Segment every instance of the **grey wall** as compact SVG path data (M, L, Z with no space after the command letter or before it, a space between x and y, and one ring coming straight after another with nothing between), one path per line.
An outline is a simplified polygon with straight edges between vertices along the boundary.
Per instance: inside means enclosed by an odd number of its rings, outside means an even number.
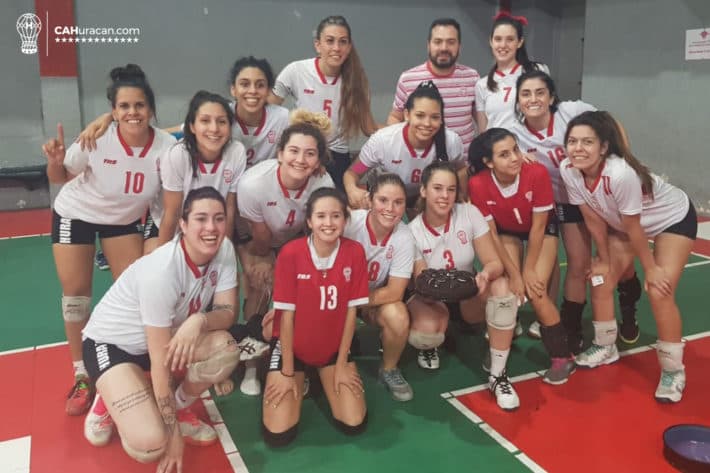
M710 213L710 193L708 165L710 158L706 139L710 130L710 60L686 62L684 58L685 30L710 26L710 3L706 0L587 0L583 80L583 99L611 112L624 124L630 136L635 155L651 167L655 173L667 176L671 182L686 190L705 213Z

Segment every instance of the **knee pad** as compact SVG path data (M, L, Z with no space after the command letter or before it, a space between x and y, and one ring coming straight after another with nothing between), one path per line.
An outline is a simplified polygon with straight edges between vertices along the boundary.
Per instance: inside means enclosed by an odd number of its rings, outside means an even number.
M165 452L165 445L153 450L144 451L135 449L128 445L122 438L121 440L124 451L132 458L141 463L151 463L157 461L162 457Z
M285 431L280 433L272 433L262 422L262 435L264 440L266 444L272 447L280 447L285 446L292 442L296 437L298 429L298 422L292 427Z
M186 379L190 382L207 383L217 383L227 378L236 367L239 361L240 351L237 345L233 342L217 350L207 359L190 364L187 369Z
M408 338L409 344L418 349L423 350L432 349L441 345L444 341L445 337L445 333L425 333L414 330L410 330Z
M91 298L86 296L62 296L62 311L63 319L68 322L83 322L89 319L90 311Z
M621 307L631 306L635 306L636 302L640 299L642 292L641 284L635 272L634 275L629 279L625 281L620 281L617 286L619 303Z
M366 413L361 423L357 425L349 425L337 419L333 419L336 426L340 431L349 436L358 435L365 431L368 421L368 414Z
M493 296L489 297L486 303L485 314L488 325L500 330L509 330L514 328L516 324L517 311L518 305L516 296L512 294L505 296Z

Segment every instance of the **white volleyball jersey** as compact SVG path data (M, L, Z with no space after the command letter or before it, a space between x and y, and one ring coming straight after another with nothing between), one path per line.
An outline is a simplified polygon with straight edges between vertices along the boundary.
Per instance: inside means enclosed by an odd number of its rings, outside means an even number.
M240 121L236 114L236 101L230 104L235 111L235 122L232 128L232 138L242 143L245 147L247 160L246 159L247 168L255 164L264 160L276 157L278 144L282 133L289 125L289 112L287 108L272 104L266 104L260 125L253 127L248 126Z
M487 84L488 80L488 76L483 77L477 82L475 87L476 107L477 111L485 113L488 121L487 128L500 127L510 129L514 126L515 119L515 106L517 90L516 85L518 79L523 72L521 64L517 64L508 71L495 70L494 79L498 89L494 92L489 89ZM539 69L549 74L549 68L543 64L538 64Z
M421 177L423 169L436 160L436 147L433 141L427 149L414 149L408 138L409 123L403 122L388 126L379 130L371 136L363 146L359 154L359 160L367 168L378 168L384 171L397 174L405 184L408 198L418 194L421 183ZM463 153L463 145L460 136L448 128L445 131L447 153L450 162L458 166L464 166L466 158ZM365 172L363 168L355 170Z
M489 226L480 212L475 206L467 203L459 203L454 206L448 220L444 225L434 228L427 224L423 213L417 216L409 225L414 237L417 253L414 260L424 260L428 268L439 269L454 269L472 271L475 254L472 242L489 231Z
M183 192L183 203L190 190L206 186L210 186L214 188L226 199L228 193L236 193L238 181L246 169L246 156L244 147L239 141L233 141L227 145L219 159L212 163L198 162L197 176L193 176L193 172L190 155L184 145L184 140L169 148L159 159L162 188L168 191ZM161 193L151 204L150 211L155 224L159 228L164 212Z
M212 301L214 294L232 289L237 286L237 265L233 245L228 239L224 239L217 254L209 264L199 268L188 256L181 236L176 236L173 240L131 264L118 278L95 307L87 325L83 331L84 338L90 338L97 342L114 344L126 352L136 355L148 353L145 326L170 327L174 331L192 314L206 309Z
M386 285L389 276L408 279L412 275L415 249L413 236L407 225L400 221L398 225L382 241L377 241L374 232L370 226L367 218L369 214L369 210L359 209L350 212L350 217L344 232L344 236L360 243L364 248L367 260L369 290L372 290Z
M573 167L569 159L563 161L560 171L569 195L570 203L577 205L586 204L598 214L614 229L623 232L622 215L641 215L640 222L647 236L654 237L670 226L681 221L686 215L689 209L689 199L686 193L663 180L653 173L653 198L642 194L641 179L623 158L613 155L607 158L597 179L591 186L587 186L582 173Z
M343 153L348 153L348 144L340 127L340 119L339 114L341 86L342 81L340 76L332 77L326 76L319 67L319 57L292 62L283 69L276 79L273 92L278 97L285 98L290 95L296 100L296 107L301 108L317 113L324 113L331 119L331 131L328 137L328 148L336 152Z
M551 117L546 130L532 130L527 124L516 121L512 131L517 135L520 149L524 152L532 155L547 168L552 182L555 202L560 203L569 203L565 188L560 178L559 164L567 157L564 137L569 121L578 115L586 111L593 111L597 109L591 105L581 101L566 101L560 103L558 109Z
M293 190L286 189L280 180L279 161L270 159L259 163L247 170L239 181L237 190L239 211L241 216L253 222L264 222L272 233L272 248L279 248L285 243L303 232L305 225L305 204L313 191L322 187L335 187L331 177L326 173L322 176L312 175L301 189Z
M175 138L167 132L151 127L151 138L144 148L131 147L124 141L116 124L112 123L104 135L97 139L96 149L92 151L86 150L82 151L78 143L73 143L66 152L64 166L68 172L76 176L62 187L54 202L54 209L61 217L80 220L94 224L115 225L127 225L143 217L148 207L160 190L160 181L158 167L158 157L175 142Z

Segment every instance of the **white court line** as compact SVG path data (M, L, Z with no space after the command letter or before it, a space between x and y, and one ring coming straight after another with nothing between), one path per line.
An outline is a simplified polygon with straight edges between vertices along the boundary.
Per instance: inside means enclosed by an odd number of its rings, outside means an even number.
M457 397L489 389L487 383L479 385L443 393L441 393L441 397L465 417L487 434L501 446L511 453L524 465L531 471L535 473L546 473L546 470L541 467L525 454L510 441L504 437L494 429L481 418L457 399ZM655 344L651 344L626 350L620 352L620 357L625 357L655 349ZM514 383L535 378L542 376L543 371L524 374L510 378L511 383ZM684 341L692 341L708 337L710 337L710 331L706 331L684 337Z
M37 234L23 235L4 237L0 237L0 240L21 239L23 238L40 237L49 236L52 234L50 233L40 233L42 234Z

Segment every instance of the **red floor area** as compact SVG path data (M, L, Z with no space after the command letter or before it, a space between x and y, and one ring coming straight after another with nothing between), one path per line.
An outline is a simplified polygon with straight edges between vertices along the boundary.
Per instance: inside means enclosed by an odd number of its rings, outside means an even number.
M94 448L83 438L83 417L69 417L64 414L64 397L69 387L71 366L67 347L64 346L0 356L0 379L6 380L0 405L0 442L28 435L32 436L31 473L53 473L57 472L96 473L155 472L156 464L143 465L131 459L123 452L119 439L115 436L106 448ZM218 442L210 447L201 448L185 446L183 470L187 472L228 473L234 472ZM197 411L204 420L208 418L199 401L200 407Z
M0 212L0 238L51 233L51 209L31 209L33 210L13 211L8 211Z
M682 423L710 424L710 378L707 367L710 362L710 337L687 343L685 354L687 385L682 403L674 405L657 404L653 396L659 377L659 368L654 350L623 358L615 364L590 370L578 370L566 385L558 386L545 385L539 378L516 383L515 387L521 399L521 408L513 413L505 413L498 409L488 392L484 391L458 397L461 402L544 469L550 472L638 472L671 473L676 471L665 462L662 453L662 432L670 425Z

